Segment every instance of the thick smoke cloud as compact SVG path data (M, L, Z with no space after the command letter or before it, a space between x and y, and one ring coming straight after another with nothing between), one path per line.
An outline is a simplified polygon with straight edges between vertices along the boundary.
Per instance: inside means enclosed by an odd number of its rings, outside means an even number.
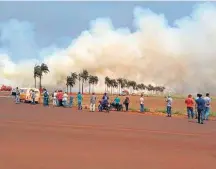
M44 77L43 82L44 86L49 86L64 85L66 76L71 72L80 71L84 68L88 69L90 73L100 76L100 83L97 90L104 90L104 76L109 76L113 78L123 77L147 84L152 83L156 85L163 85L174 90L178 93L209 92L214 93L216 84L216 69L215 65L216 57L216 23L213 18L216 18L216 7L209 3L206 3L195 6L190 16L178 19L173 23L173 27L169 26L168 22L163 14L156 14L149 10L138 7L134 9L134 24L136 31L132 32L127 28L122 28L114 29L112 22L109 18L98 18L90 23L90 29L83 31L77 39L73 40L67 48L59 49L56 47L48 47L39 52L37 46L34 40L34 26L27 22L20 22L16 20L11 20L0 25L0 42L3 47L0 51L0 81L6 83L6 82L25 86L33 86L34 82L33 77L33 66L37 63L43 62L47 63L50 69L50 73ZM29 55L29 59L21 60L17 63L13 62L9 57L14 54L21 55ZM36 55L38 59L43 56L42 60L36 60Z

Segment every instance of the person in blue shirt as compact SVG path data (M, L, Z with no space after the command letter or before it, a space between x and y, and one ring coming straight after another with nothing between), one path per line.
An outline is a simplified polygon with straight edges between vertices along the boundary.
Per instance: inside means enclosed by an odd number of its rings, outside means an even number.
M49 106L49 95L48 91L44 88L43 99L43 105L45 106Z
M82 104L83 98L81 93L79 91L77 97L78 106L78 110L82 110Z
M197 94L198 98L196 100L197 109L198 115L198 123L203 124L204 115L205 105L205 101L202 97L202 94Z

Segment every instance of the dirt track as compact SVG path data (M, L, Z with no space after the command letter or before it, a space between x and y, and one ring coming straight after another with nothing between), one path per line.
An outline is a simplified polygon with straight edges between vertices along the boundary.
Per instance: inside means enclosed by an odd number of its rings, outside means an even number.
M0 98L0 168L3 169L101 169L145 169L201 169L205 168L210 169L215 169L216 153L216 121L209 121L207 124L201 125L194 122L189 122L185 119L146 116L140 115L130 115L126 113L119 113L115 112L108 114L96 112L92 113L85 111L79 112L75 109L53 108L45 108L40 105L34 106L25 104L15 105L11 99L7 98Z

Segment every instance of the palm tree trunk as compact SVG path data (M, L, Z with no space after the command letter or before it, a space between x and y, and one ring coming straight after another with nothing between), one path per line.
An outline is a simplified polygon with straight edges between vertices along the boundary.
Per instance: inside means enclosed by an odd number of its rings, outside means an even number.
M82 93L83 95L83 91L84 81L82 81Z
M70 95L72 91L72 86L70 86Z
M36 77L34 77L35 87L36 89Z
M80 79L79 82L79 93L80 91L80 87L81 89L80 84Z
M42 82L42 77L40 75L39 80L39 84L41 90L42 86L41 80Z
M66 85L67 89L67 94L68 92L68 85Z
M91 84L89 82L89 93L90 95L90 90Z

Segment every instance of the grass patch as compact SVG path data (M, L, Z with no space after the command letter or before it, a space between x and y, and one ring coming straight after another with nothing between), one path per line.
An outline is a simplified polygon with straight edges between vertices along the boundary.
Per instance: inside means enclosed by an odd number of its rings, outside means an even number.
M212 117L216 117L216 112L211 112L210 115Z
M150 109L148 107L144 107L144 112L150 112Z
M129 108L129 110L135 112L133 111L137 111L137 109L133 108Z
M158 112L166 114L167 113L165 109L156 109L155 112Z
M179 115L184 115L184 113L180 111L173 111L172 114Z

